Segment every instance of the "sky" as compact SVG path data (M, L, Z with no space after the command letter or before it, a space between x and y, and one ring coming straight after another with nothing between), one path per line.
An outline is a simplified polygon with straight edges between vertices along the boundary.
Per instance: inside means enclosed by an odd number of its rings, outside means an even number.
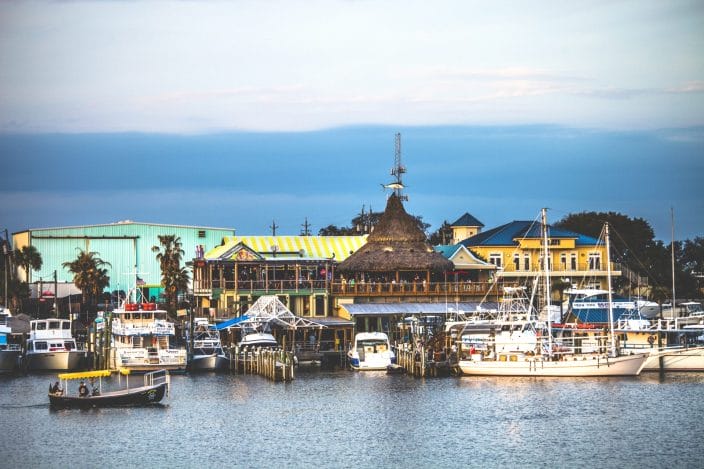
M0 230L102 223L126 220L235 228L241 234L267 234L274 219L281 234L298 234L306 216L315 231L328 224L345 225L365 206L381 210L387 197L381 189L394 160L394 134L401 131L409 210L436 227L469 211L489 228L517 219L534 219L541 207L549 207L551 220L579 211L615 211L648 220L661 240L670 241L670 208L674 209L677 240L704 235L704 3L700 1L437 1L104 1L0 1Z

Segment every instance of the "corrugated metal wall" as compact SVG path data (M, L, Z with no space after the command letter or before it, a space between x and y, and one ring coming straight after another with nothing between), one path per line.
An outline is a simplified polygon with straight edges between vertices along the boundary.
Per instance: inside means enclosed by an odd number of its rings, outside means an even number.
M32 272L31 281L38 281L41 277L44 281L53 280L53 274L55 269L59 281L72 281L72 276L61 264L75 260L79 249L98 252L101 259L112 264L108 268L111 282L110 291L120 289L127 291L135 282L135 267L140 274L140 278L150 285L157 285L161 283L161 275L159 266L151 247L159 245L158 235L175 235L180 237L184 251L184 262L194 258L196 245L204 245L206 252L221 244L222 238L235 235L234 230L218 228L177 226L134 223L120 223L116 224L63 228L30 230L30 243L41 253L43 261L42 270Z

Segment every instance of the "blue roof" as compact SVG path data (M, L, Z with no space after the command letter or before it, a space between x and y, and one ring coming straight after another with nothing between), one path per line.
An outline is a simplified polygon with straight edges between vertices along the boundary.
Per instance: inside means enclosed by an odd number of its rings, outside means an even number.
M466 212L465 212L461 217L449 226L464 226L481 227L485 226L477 219L473 216Z
M434 246L433 249L443 255L445 258L450 259L451 256L454 255L461 245L457 244L458 245L442 245Z
M472 246L509 246L517 244L517 239L528 238L538 238L542 237L541 228L541 224L536 222L528 221L514 221L480 233L462 241L461 244L467 247ZM550 238L564 238L575 239L576 246L591 246L599 244L598 240L594 238L564 229L556 228L548 225L549 235Z

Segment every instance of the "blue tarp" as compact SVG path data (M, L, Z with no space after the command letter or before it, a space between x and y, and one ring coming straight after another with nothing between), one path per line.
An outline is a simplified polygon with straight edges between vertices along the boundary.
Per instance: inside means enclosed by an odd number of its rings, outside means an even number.
M248 319L250 317L246 315L242 315L244 316L233 318L231 319L215 325L216 330L220 330L228 328L238 324Z
M0 334L0 345L7 345L7 336L4 334Z

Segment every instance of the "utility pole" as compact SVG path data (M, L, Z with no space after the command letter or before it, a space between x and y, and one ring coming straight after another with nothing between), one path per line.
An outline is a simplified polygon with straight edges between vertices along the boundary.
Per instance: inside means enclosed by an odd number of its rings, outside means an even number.
M311 225L308 222L307 217L305 217L305 219L304 224L300 225L303 227L303 231L301 232L301 236L310 236L310 229Z
M276 236L276 229L280 227L277 224L276 226L275 220L272 220L272 225L268 227L272 229L272 236Z
M55 317L57 318L59 317L58 306L58 287L57 274L57 270L54 270L53 274L54 280L54 309Z

